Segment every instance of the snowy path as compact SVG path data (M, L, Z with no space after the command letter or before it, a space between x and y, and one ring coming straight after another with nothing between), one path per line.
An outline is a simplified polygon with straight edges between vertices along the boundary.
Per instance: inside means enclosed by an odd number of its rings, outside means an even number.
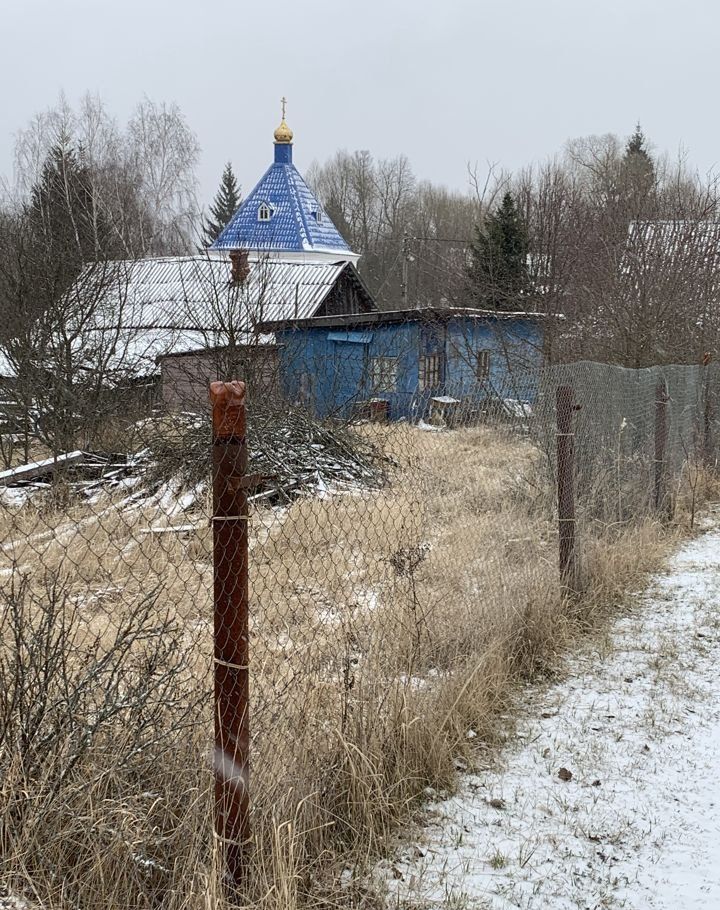
M568 678L552 688L531 690L522 704L517 734L502 756L502 768L465 775L455 798L430 804L419 840L404 847L379 873L388 881L389 907L401 900L412 906L540 910L627 908L650 910L720 909L720 532L717 528L683 546L669 564L667 574L656 576L629 616L614 624L611 647L586 652L568 661Z

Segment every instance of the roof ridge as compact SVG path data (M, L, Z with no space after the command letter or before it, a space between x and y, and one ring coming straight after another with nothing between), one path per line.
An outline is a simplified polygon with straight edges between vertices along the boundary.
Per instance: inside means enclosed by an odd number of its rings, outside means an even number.
M310 226L303 210L295 182L294 178L296 177L303 183L301 176L293 164L285 165L286 170L284 175L289 192L293 197L296 203L295 213L296 217L300 219L302 232L299 231L299 245L304 248L311 246L310 235Z

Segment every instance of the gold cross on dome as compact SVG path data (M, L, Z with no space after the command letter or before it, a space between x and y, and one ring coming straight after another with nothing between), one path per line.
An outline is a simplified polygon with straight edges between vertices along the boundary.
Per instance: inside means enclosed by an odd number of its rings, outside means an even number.
M281 100L282 110L282 120L285 120L286 110L287 99L283 96Z

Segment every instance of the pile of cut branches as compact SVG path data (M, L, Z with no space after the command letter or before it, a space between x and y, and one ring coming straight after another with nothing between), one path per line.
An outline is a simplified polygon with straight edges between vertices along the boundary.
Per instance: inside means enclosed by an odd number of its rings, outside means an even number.
M61 479L74 494L90 495L101 489L110 490L121 484L152 492L169 482L176 489L195 489L210 481L211 449L211 429L209 420L194 414L176 414L146 418L131 427L127 438L129 454L115 455L77 451L13 469L0 475L0 487L31 487L26 492L50 491ZM379 447L350 425L323 423L302 410L285 408L249 413L248 418L249 474L258 475L261 483L253 492L253 498L285 500L306 491L353 489L378 489L386 483L388 460Z
M248 438L250 450L250 471L267 477L270 485L279 491L287 492L315 487L352 487L377 488L385 483L384 457L377 446L348 426L322 423L300 410L289 410L282 414L256 414L250 422Z
M353 488L378 489L387 482L387 459L379 447L351 426L324 422L299 409L274 409L270 411L254 411L248 414L249 473L262 476L263 482L256 492L267 498L287 499L306 490ZM162 481L179 476L183 485L190 488L210 479L211 430L209 421L188 415L143 422L140 442L150 451L152 465L148 470L149 479Z

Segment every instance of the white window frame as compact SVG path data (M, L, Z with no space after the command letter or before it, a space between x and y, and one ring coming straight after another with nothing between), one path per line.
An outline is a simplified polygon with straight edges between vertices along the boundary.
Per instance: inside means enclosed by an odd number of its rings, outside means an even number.
M264 202L259 205L257 212L257 218L258 222L266 223L271 221L274 213L273 208L270 204Z

